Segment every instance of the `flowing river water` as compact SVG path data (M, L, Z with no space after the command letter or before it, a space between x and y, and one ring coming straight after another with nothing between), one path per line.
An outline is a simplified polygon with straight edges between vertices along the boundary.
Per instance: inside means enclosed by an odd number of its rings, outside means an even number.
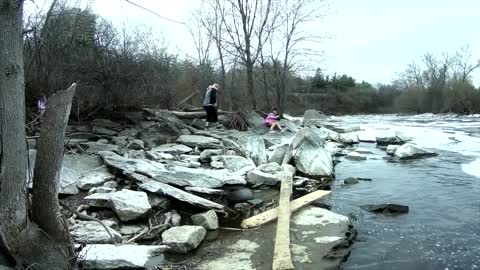
M343 265L343 269L436 269L480 269L480 115L467 116L439 115L424 114L413 116L353 116L335 117L331 120L345 125L359 125L367 134L376 135L386 132L399 131L412 138L413 143L439 153L437 157L408 161L396 161L386 158L385 151L377 148L375 144L362 143L357 147L366 148L372 152L366 161L351 161L344 159L336 166L336 181L331 195L325 202L332 206L332 211L353 217L359 233L358 241L354 244L350 257ZM394 203L407 205L411 208L408 214L390 216L366 212L358 206L377 203ZM372 178L372 181L361 181L357 184L349 186L340 185L346 177Z

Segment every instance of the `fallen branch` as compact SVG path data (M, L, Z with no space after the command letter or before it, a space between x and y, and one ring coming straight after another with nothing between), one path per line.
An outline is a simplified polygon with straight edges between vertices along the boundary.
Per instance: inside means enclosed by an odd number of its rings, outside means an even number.
M129 239L126 243L127 244L134 242L138 239L150 233L155 230L166 228L170 225L167 224L162 224L155 226L151 227L148 231L143 232Z
M78 211L73 209L70 207L65 203L61 201L59 201L59 204L66 209L74 214L78 217L84 219L97 222L106 230L112 240L114 240L115 239L106 225L100 220L96 218L92 217L88 215L83 214Z
M194 96L198 94L198 92L194 92L188 96L177 104L174 108L176 109L180 108L181 104L182 105L189 100Z

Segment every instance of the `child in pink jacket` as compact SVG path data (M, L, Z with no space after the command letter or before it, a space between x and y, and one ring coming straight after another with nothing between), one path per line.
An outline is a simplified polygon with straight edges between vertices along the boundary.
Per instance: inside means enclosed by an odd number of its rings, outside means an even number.
M274 133L275 132L274 129L276 127L281 131L283 132L284 131L279 123L280 117L278 114L277 108L275 107L273 107L271 113L269 113L265 120L265 124L270 127L270 133Z

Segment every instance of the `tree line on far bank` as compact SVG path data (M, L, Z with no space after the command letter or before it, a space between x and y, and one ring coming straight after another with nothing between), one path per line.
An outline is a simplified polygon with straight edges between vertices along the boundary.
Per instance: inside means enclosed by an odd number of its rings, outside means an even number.
M252 109L252 100L256 100L253 108L266 112L272 106L279 106L283 111L293 114L301 114L305 109L312 108L331 114L384 113L476 113L480 112L480 89L473 86L471 76L479 66L472 57L471 51L467 46L455 53L436 56L425 54L420 64L412 63L389 85L373 85L367 82L358 82L349 75L328 75L318 68L313 76L301 76L298 71L299 63L292 60L303 52L301 47L291 47L290 56L273 52L273 42L277 41L276 31L286 31L296 37L299 44L312 41L312 37L298 36L284 28L286 22L302 24L319 17L319 10L323 8L313 1L299 1L304 4L293 8L298 13L283 13L270 1L260 1L270 9L271 14L259 13L261 21L250 27L265 27L263 39L258 40L254 51L247 52L239 46L245 41L245 34L241 34L242 42L234 44L235 36L225 37L227 29L237 27L228 23L236 16L226 4L235 1L207 1L219 18L216 22L201 20L215 16L196 16L195 26L188 26L199 56L192 58L185 58L169 52L168 46L155 37L148 28L116 27L87 8L71 7L55 0L48 11L24 18L24 61L27 105L33 108L34 101L38 96L62 89L73 81L78 82L77 92L72 105L72 117L79 121L87 119L96 113L107 113L145 106L156 106L167 109L176 109L178 103L188 97L184 107L199 107L206 87L213 82L219 82L223 86L221 108L225 110ZM316 6L315 13L306 12L308 7ZM291 21L294 15L302 15L301 20ZM279 43L284 49L288 40L282 39ZM246 63L248 54L256 60ZM250 38L254 40L256 31L252 30Z

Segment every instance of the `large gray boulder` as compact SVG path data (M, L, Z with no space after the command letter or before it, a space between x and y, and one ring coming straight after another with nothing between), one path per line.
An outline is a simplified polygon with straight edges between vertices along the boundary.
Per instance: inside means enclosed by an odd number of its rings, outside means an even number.
M273 152L268 161L270 163L274 162L281 165L287 152L289 148L289 144L284 144L277 147L273 150Z
M128 149L137 150L143 150L145 146L143 141L138 139L133 139L135 140L130 141L128 145L127 146Z
M397 158L400 159L415 159L419 158L430 157L438 155L439 154L430 151L426 149L422 148L410 143L408 143L398 147L395 151L393 155Z
M123 156L128 158L141 159L145 159L146 157L146 152L143 150L133 150L125 149L127 150L123 150L119 153Z
M168 250L168 247L163 245L158 246L127 245L97 244L90 245L86 245L79 254L79 261L82 265L82 269L131 269L129 268L138 269L146 269L148 261L157 256L161 255L164 251Z
M129 221L137 219L145 216L148 211L150 211L151 207L149 203L148 197L146 193L142 191L133 191L126 189L117 192L111 193L106 193L111 195L110 197L110 201L113 209L120 219L122 221Z
M217 156L223 154L223 150L221 149L205 149L205 150L201 152L200 156L200 160L203 162L207 162L211 161L211 160L213 156Z
M182 166L166 165L149 160L139 159L133 159L122 157L111 152L100 152L99 154L107 165L118 169L124 172L133 172L145 175L158 181L168 184L173 184L177 186L191 186L211 188L220 187L227 184L245 184L246 182L244 178L238 175L236 175L227 170L212 170L201 168L190 168Z
M95 155L64 155L62 166L60 173L59 194L72 195L79 193L79 190L76 184L80 179L82 177L89 172L94 171L102 165L101 160ZM36 150L29 150L30 170L30 175L34 176L33 175L35 165L36 155ZM33 185L30 181L29 186Z
M209 211L193 215L191 217L193 223L198 226L201 226L208 230L217 230L219 227L219 223L217 215L215 211L211 210L209 210Z
M389 145L401 145L411 140L407 137L406 136L399 132L395 132L395 134L393 135L389 135L385 136L377 137L376 138L377 145L382 145L384 146Z
M144 217L148 212L151 208L149 202L148 197L146 193L142 191L135 191L124 189L123 190L111 193L95 193L84 198L89 206L100 207L105 207L112 208L118 216L121 221L129 221Z
M196 135L181 135L176 142L193 148L198 147L202 149L213 148L223 148L221 141L215 138L211 137Z
M222 138L222 142L224 146L228 149L232 150L238 155L240 155L242 153L241 148L241 146L235 141L231 139L227 138Z
M287 162L292 158L298 170L311 178L317 179L324 176L331 177L333 174L333 163L331 154L325 147L325 145L319 137L309 128L303 128L297 135L291 145L292 153L287 153L286 160Z
M327 141L325 143L325 148L329 151L332 156L337 155L342 152L341 145L341 144L335 142Z
M248 171L247 178L248 183L254 186L265 185L271 186L276 185L279 181L275 174L263 172L259 170L254 170L249 172Z
M179 135L180 135L180 131L174 127L166 123L157 123L150 127L142 129L139 133L138 138L144 142L148 147L152 148L159 145L175 142Z
M295 172L295 168L289 165L280 166L278 163L269 163L258 166L255 170L248 172L247 177L247 181L251 184L255 186L264 185L271 185L269 186L276 185L280 180L280 173L286 172L292 176Z
M103 244L112 243L121 243L122 239L121 235L115 230L109 227L107 227L110 233L113 237L111 237L102 225L97 222L93 221L81 221L75 224L70 227L70 233L74 241L78 243L84 243L88 244L97 243L105 243ZM107 220L102 222L107 226L111 225Z
M325 127L318 127L320 128L314 127L310 127L314 133L316 133L323 141L330 140L336 140L339 134L338 132L332 130Z
M265 143L262 137L255 135L248 135L239 138L238 141L241 146L241 150L245 157L252 159L257 166L263 164L267 162L267 157Z
M180 226L171 228L166 231L162 234L163 243L172 249L168 250L176 253L185 254L194 249L198 247L205 237L206 235L206 229L201 226Z
M342 133L338 134L336 138L334 140L340 143L349 145L354 144L358 144L359 142L358 136L356 132L353 132L349 133Z
M401 146L397 145L388 145L386 151L387 154L390 155L394 155L395 151Z
M246 113L247 118L248 126L253 128L264 127L265 127L265 125L264 118L260 115L254 111L250 111Z
M219 157L219 159L223 164L225 168L233 172L238 175L244 175L249 171L253 170L256 167L254 162L250 159L245 158L243 157L232 155L223 155Z
M306 110L304 113L303 121L303 125L304 127L313 126L322 126L325 121L327 120L327 116L315 110Z
M114 136L116 137L112 137L112 142L116 145L122 148L126 146L127 146L129 140L131 140L131 138L126 136Z
M108 181L116 179L115 178L115 176L109 172L106 166L101 166L101 167L93 171L88 172L85 174L80 178L79 179L76 184L79 189L84 190L89 190L94 187L97 187L102 185Z

